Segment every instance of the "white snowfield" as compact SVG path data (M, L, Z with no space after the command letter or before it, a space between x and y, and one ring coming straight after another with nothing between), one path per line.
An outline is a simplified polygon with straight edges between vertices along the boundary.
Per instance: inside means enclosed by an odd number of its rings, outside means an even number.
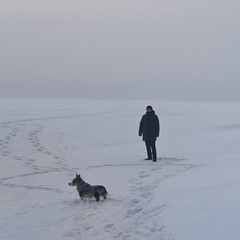
M204 102L188 102L116 100L34 99L14 99L2 98L0 104L0 157L1 161L0 174L0 240L63 240L67 239L86 240L92 239L99 240L113 239L123 240L237 240L240 236L240 103ZM138 135L138 128L140 120L145 111L145 107L151 104L160 120L161 132L157 144L158 158L157 162L145 161L146 152L144 143ZM100 184L105 186L109 194L107 199L97 202L93 199L80 200L75 187L71 187L67 184L75 177L76 173L80 174L85 181L93 185Z

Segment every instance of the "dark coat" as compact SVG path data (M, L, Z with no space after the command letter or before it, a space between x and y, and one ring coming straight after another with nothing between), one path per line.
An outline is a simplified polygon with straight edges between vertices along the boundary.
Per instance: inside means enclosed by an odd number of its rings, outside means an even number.
M153 110L152 112L148 112L144 115L143 116L140 122L139 131L139 136L142 136L143 134L143 141L147 141L151 140L155 141L158 136L159 138L160 126L158 117Z

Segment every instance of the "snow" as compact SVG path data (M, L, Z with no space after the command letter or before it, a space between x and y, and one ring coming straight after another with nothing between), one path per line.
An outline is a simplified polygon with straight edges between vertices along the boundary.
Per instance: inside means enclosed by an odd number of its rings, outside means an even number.
M240 234L240 190L240 179L239 175L240 163L239 137L240 133L240 104L232 102L187 102L120 100L41 99L20 99L2 98L0 104L0 157L1 161L0 176L0 239L8 240L85 239L104 240L108 239L135 240L147 239L176 240L236 240ZM138 135L138 127L141 117L145 112L145 107L149 104L153 106L160 120L161 126L161 133L157 143L158 159L156 163L144 160L146 152L144 143ZM92 199L80 200L75 187L71 187L67 184L74 178L76 173L80 174L87 183L104 185L109 193L107 200L96 201Z

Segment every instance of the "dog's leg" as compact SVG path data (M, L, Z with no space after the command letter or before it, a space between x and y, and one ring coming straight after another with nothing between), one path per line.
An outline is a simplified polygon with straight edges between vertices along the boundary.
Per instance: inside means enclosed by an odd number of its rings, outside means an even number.
M98 192L96 191L94 194L94 196L97 202L100 200L100 196Z
M83 192L80 192L79 195L81 200L83 200Z

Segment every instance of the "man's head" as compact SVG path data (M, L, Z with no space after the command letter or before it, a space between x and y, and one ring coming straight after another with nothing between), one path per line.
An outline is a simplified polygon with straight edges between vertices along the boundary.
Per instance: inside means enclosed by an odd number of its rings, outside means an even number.
M146 111L149 112L153 111L153 110L152 106L148 105L146 108Z

